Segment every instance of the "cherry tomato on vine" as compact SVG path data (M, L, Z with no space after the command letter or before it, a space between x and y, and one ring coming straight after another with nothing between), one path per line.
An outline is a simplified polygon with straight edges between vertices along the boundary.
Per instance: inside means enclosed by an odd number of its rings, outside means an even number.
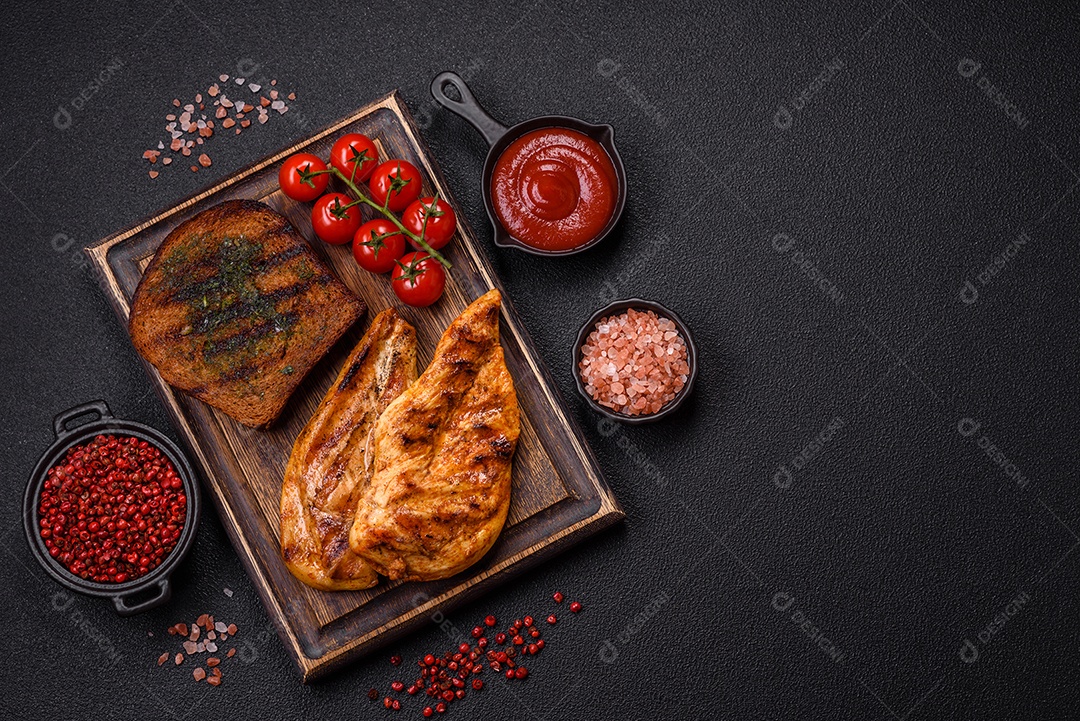
M405 236L390 220L379 218L364 223L355 233L352 250L356 262L367 271L378 274L386 273L396 268L397 261L405 253Z
M445 282L445 272L441 264L426 253L416 252L404 255L397 263L392 276L392 288L399 299L410 306L419 307L429 306L438 300L444 290Z
M329 174L325 173L327 167L323 161L314 155L307 153L298 153L289 157L284 161L279 169L278 178L281 189L291 199L303 202L307 202L317 199L325 190L329 181ZM308 175L311 173L323 173L318 175Z
M423 235L424 240L435 250L439 250L449 242L455 232L457 223L456 216L450 204L441 199L436 200L432 197L426 197L415 201L407 207L402 216L402 224L411 232L418 236ZM410 238L410 243L419 250L420 249ZM426 228L424 224L425 214L427 215Z
M339 193L328 193L317 200L312 209L312 224L314 231L319 238L328 243L338 245L350 242L354 236L361 223L361 214L358 206L346 207L351 202L347 195Z
M409 162L402 160L389 160L378 166L371 175L369 187L373 199L380 204L385 204L392 212L400 212L419 197L421 190L422 178L418 169Z
M379 154L376 146L367 136L357 133L349 133L339 138L334 144L330 152L330 164L352 180L357 183L365 181L370 177L378 163Z

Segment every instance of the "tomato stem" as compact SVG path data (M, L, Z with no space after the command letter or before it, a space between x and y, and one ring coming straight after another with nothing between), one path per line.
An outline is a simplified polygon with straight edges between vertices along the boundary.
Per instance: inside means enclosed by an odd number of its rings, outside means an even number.
M428 244L424 238L409 231L387 207L390 193L387 194L386 202L380 205L369 197L347 176L334 166L327 170L344 182L357 198L356 202L348 204L351 206L359 203L363 203L379 211L389 220L395 224L404 235L409 238L447 269L451 269L452 265L446 258ZM426 229L426 217L424 226Z

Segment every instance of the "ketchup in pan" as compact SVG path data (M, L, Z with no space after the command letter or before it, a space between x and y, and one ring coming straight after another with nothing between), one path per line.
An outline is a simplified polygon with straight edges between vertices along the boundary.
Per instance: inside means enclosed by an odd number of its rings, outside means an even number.
M441 105L463 118L482 134L490 147L484 163L482 187L485 206L494 230L494 243L500 247L513 247L535 255L562 256L581 252L601 242L616 226L627 196L625 170L614 143L612 126L593 124L571 117L551 115L529 119L508 128L490 116L478 102L463 79L449 70L436 76L431 85L432 96ZM459 98L450 97L446 90L455 89Z
M613 164L604 148L593 139L573 129L553 127L531 131L514 140L501 154L495 164L491 179L491 199L498 218L507 231L527 245L543 250L565 250L587 243L605 229L615 210L618 182Z

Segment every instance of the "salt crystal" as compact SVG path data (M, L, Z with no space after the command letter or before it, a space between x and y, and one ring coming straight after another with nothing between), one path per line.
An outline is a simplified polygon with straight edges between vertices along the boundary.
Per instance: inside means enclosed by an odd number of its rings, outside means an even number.
M654 413L675 398L684 387L689 370L685 344L671 319L659 317L654 311L639 311L632 308L622 314L601 319L583 344L578 369L588 394L602 406L629 415Z

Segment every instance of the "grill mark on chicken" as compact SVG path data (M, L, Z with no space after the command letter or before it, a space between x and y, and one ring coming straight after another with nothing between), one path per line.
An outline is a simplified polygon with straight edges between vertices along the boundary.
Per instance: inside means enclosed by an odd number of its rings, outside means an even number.
M339 382L335 384L336 393L342 393L346 387L348 387L351 382L363 365L370 352L370 345L365 345L355 360L351 363Z

